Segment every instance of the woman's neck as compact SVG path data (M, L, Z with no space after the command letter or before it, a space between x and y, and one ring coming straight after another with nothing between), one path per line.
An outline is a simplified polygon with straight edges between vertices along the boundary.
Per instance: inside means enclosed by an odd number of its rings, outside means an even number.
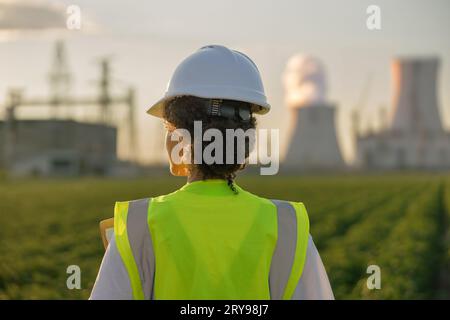
M187 182L190 183L195 181L199 181L204 179L204 176L198 171L197 170L190 172L190 173L187 178Z
M192 183L190 182L205 180L205 177L202 173L197 170L193 171L187 176L187 183ZM221 178L217 178L215 179L219 179Z

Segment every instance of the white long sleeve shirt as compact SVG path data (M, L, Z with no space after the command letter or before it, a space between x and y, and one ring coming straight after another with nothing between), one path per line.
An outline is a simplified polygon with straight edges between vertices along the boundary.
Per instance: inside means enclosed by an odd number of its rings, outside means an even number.
M109 245L103 258L97 278L90 296L90 300L131 300L133 297L128 274L117 248L114 237L112 237ZM324 267L322 261L311 236L309 236L309 240L304 268L300 279L297 285L292 300L333 300L334 296Z

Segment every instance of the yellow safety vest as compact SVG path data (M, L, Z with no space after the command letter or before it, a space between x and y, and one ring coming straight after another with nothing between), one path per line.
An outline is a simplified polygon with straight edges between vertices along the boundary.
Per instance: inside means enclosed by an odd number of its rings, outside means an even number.
M134 299L290 299L301 276L305 260L309 234L309 223L306 210L303 203L264 199L254 195L237 186L238 194L232 193L225 180L214 179L193 182L170 194L154 198L115 203L114 230L117 247L128 273Z

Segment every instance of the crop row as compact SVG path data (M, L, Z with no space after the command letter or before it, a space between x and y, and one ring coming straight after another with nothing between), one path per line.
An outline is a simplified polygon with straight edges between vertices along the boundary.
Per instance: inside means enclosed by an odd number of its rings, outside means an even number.
M411 200L403 216L395 226L387 238L383 241L376 256L368 263L378 265L381 271L382 285L381 290L369 290L364 280L360 282L354 292L359 293L365 298L400 299L425 299L434 297L436 277L440 270L440 242L441 234L440 230L441 214L441 194L443 186L439 183L435 183L416 198Z
M346 233L340 236L332 237L326 240L325 249L321 252L326 266L328 270L335 294L337 298L360 298L360 295L353 295L353 289L359 280L366 277L366 269L374 253L378 251L380 244L389 234L396 224L402 217L411 200L420 193L427 184L423 183L422 185L406 186L404 193L396 194L383 205L367 211L363 219L354 224L348 229Z

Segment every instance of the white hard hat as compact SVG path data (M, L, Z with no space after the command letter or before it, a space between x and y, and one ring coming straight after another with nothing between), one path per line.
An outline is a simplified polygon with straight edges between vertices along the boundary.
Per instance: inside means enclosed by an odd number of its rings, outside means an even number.
M157 102L148 109L147 113L159 117L163 117L163 112L166 102L172 98L185 95L211 99L220 99L233 100L245 102L252 104L252 112L258 114L265 114L270 110L270 106L267 102L260 74L254 62L243 53L218 45L210 45L201 48L197 51L189 56L180 63L174 72L168 84L164 97Z

